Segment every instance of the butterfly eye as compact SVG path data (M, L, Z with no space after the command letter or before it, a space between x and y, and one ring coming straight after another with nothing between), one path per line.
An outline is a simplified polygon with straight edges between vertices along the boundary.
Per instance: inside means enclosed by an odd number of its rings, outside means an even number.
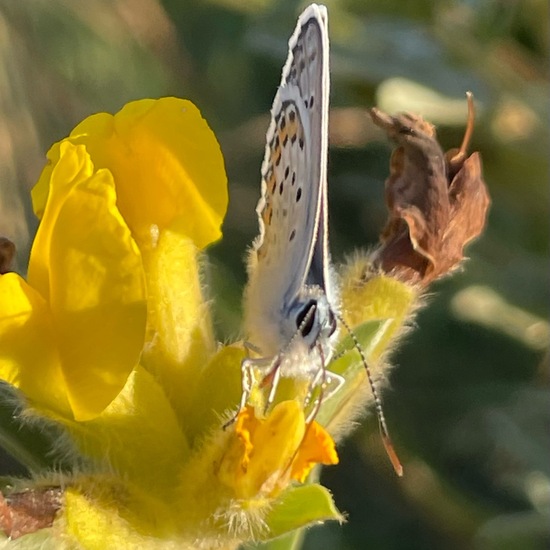
M315 311L317 307L317 304L315 300L311 300L306 304L298 314L296 319L296 323L297 329L305 339L310 333L314 325L315 321Z

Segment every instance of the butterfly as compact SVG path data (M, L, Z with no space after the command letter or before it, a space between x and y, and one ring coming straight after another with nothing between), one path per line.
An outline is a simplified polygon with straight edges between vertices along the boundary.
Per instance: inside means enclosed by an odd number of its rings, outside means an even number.
M261 197L257 205L260 233L253 245L248 264L249 281L244 296L244 326L250 347L261 355L259 359L248 359L243 362L243 406L249 395L253 368L263 368L271 389L266 406L272 403L280 376L308 380L311 390L335 382L337 387L341 384L340 377L326 372L337 334L337 296L329 261L327 205L327 167L329 88L329 51L327 10L324 6L312 4L299 16L296 28L289 41L289 52L271 111L271 121L267 132L265 154L261 170Z
M364 365L374 398L384 445L397 474L402 476L402 468L389 437L380 401L366 358L356 337L339 313L339 301L336 283L331 269L328 246L327 168L329 95L329 48L327 11L324 6L312 4L299 16L296 28L289 41L289 52L271 111L271 121L267 132L264 158L261 169L261 196L257 206L260 233L253 244L248 263L249 282L245 290L244 311L244 324L250 347L261 357L242 361L242 392L240 411L244 408L252 391L255 368L266 372L259 387L269 385L270 389L265 405L266 410L272 402L281 376L306 380L309 385L305 405L309 405L314 389L321 389L308 419L316 415L323 400L336 393L345 381L342 377L327 370L338 335L338 322L348 330Z

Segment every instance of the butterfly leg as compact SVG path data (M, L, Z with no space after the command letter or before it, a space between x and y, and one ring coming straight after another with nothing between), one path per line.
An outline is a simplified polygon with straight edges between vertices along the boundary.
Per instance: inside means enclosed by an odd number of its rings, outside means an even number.
M246 359L241 362L241 369L242 373L241 380L242 389L241 398L237 414L245 408L251 393L254 381L254 378L252 361Z
M269 384L269 393L266 401L264 407L264 414L266 414L268 410L274 401L281 374L280 370L281 362L280 357L277 355L271 363L268 373L262 380L259 387L264 387Z
M244 358L241 363L241 397L239 406L234 416L227 421L223 426L224 430L236 421L239 414L246 406L251 394L255 381L254 370L255 368L268 370L268 374L260 381L260 387L264 386L271 381L271 388L268 400L266 406L266 410L273 400L276 388L280 377L279 370L280 363L276 360L263 358L257 359Z
M329 388L325 395L325 399L328 399L337 393L344 384L345 382L345 378L335 373L328 371L325 382L325 387Z
M309 406L314 392L316 388L322 386L322 381L325 376L325 368L319 368L315 373L309 384L308 389L304 403L304 408Z
M318 371L315 376L310 387L311 389L306 402L305 406L309 406L309 401L316 385L320 386L320 395L314 400L312 412L307 416L307 422L311 422L316 416L323 401L328 399L337 393L344 384L345 382L345 378L339 375L326 370L326 367Z
M254 381L254 375L253 371L254 365L254 360L247 359L243 359L241 363L241 399L237 410L234 416L227 421L222 427L224 430L236 421L237 418L241 411L245 408L251 393Z
M319 411L324 398L324 391L326 383L326 370L323 364L317 371L311 381L306 400L304 407L308 406L315 388L319 386L319 393L313 404L313 408L307 417L306 422L309 426L317 415Z

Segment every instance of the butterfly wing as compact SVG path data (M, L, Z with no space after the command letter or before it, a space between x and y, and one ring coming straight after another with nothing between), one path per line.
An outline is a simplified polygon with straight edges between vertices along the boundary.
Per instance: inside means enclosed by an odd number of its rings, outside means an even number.
M288 315L290 309L300 300L306 286L319 288L330 301L328 293L328 272L326 190L329 83L327 15L324 7L313 4L306 9L298 20L296 29L289 42L289 55L283 70L281 84L275 97L271 113L272 119L267 133L265 154L262 166L262 193L257 209L261 233L254 244L249 267L249 284L246 291L245 322L249 339L267 355L275 355L296 334L296 324Z

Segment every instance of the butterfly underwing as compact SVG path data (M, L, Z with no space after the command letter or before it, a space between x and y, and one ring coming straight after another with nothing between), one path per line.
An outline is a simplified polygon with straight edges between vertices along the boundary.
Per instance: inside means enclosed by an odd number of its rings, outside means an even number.
M271 109L271 122L267 132L265 154L261 170L261 196L257 208L260 232L252 247L248 264L249 282L245 292L244 312L246 336L251 348L257 350L261 358L245 361L244 367L264 367L267 373L310 380L313 385L326 380L325 367L330 358L337 333L337 298L329 261L327 225L327 166L329 87L329 46L326 8L312 3L299 17L296 28L290 40L288 57L283 69L281 82Z

